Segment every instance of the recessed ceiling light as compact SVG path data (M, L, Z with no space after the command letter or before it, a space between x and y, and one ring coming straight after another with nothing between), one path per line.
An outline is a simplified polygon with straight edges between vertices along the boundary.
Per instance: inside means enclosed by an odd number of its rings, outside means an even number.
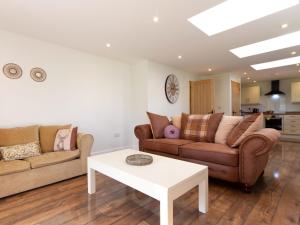
M296 57L287 58L279 60L263 63L252 65L250 66L256 70L262 70L272 68L286 66L296 64L300 62L300 56L296 56Z
M254 80L253 79L253 83L256 83L258 81Z
M283 10L296 5L299 4L299 0L280 0L282 1L266 0L227 0L213 7L190 18L187 20L190 22L209 36L234 28L243 24L247 23Z
M247 72L242 73L245 75L247 75Z
M180 55L178 55L178 59L182 59L182 56Z
M290 53L292 54L290 55L295 55L296 53L296 51L294 51Z
M298 63L296 64L297 68L300 64Z
M207 70L210 72L213 70L210 68Z
M288 26L288 24L282 24L281 27L283 29L287 28Z
M295 32L280 36L274 38L259 42L244 46L237 48L229 50L238 57L242 58L255 55L273 51L291 47L294 46L300 45L300 31L296 31L298 32Z
M300 73L300 70L297 71Z
M153 18L153 22L157 23L158 21L159 23L159 17L155 16Z
M247 76L247 80L250 80L252 78L248 77Z
M111 47L111 44L110 43L106 43L106 47L109 48Z

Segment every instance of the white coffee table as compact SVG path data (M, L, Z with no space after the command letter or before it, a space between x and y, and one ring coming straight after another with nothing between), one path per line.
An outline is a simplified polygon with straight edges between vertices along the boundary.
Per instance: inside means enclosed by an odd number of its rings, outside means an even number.
M142 153L137 150L126 149L109 153L88 157L88 193L92 194L96 192L95 171L97 171L139 191L160 201L160 225L173 225L173 200L174 200L198 185L199 189L199 211L205 213L208 211L208 170L207 166L200 165L183 161L146 153L142 154L147 154L153 156L153 163L146 166L134 166L128 165L125 161L126 157L131 154Z

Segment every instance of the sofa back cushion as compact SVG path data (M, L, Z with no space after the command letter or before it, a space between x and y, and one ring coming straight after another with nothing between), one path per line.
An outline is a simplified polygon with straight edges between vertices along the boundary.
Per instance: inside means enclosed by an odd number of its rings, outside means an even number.
M149 118L152 131L154 139L155 138L164 138L164 129L170 124L169 120L167 116L163 116L156 114L148 112L147 113L147 114Z
M11 128L4 128L0 129L0 147L11 146L20 144L24 144L34 142L39 142L39 136L38 129L40 128L36 125L32 126L21 127Z
M247 117L240 122L237 126L232 129L227 138L227 144L231 147L238 147L243 140L245 138L250 134L263 128L263 114L258 113Z
M208 129L206 139L206 141L210 143L214 143L215 139L215 136L218 129L220 123L223 117L223 114L225 113L214 113L216 114L211 114L208 123Z
M44 153L49 152L53 152L54 150L54 145L56 134L59 129L67 129L71 128L71 124L67 124L69 125L60 125L44 126L40 126L39 132L40 138L41 151Z
M235 126L241 122L243 118L242 116L223 116L223 117L220 123L215 136L215 143L220 144L226 144L227 138L229 134Z

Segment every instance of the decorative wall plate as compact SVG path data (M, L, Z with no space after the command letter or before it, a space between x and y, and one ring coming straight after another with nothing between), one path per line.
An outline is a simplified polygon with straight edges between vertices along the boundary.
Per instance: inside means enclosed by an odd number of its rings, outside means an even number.
M12 63L9 63L3 66L3 71L4 75L11 79L17 79L21 77L22 75L22 70L20 66L16 64Z
M169 102L173 104L178 100L179 94L179 82L177 78L174 74L170 74L172 75L168 75L167 79L166 77L165 87L165 91L166 97Z
M31 69L30 75L33 80L37 82L42 82L46 79L47 75L45 71L41 68L36 67L36 68Z

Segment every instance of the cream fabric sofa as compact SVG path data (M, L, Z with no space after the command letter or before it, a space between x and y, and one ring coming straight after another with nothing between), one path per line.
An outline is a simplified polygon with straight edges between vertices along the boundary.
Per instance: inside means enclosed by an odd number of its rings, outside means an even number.
M93 136L89 134L84 134L80 133L77 137L77 150L72 151L50 152L43 153L39 156L31 157L24 160L5 161L1 160L0 163L0 198L1 198L18 193L39 187L60 181L81 175L86 174L87 170L87 158L90 154L93 143Z

